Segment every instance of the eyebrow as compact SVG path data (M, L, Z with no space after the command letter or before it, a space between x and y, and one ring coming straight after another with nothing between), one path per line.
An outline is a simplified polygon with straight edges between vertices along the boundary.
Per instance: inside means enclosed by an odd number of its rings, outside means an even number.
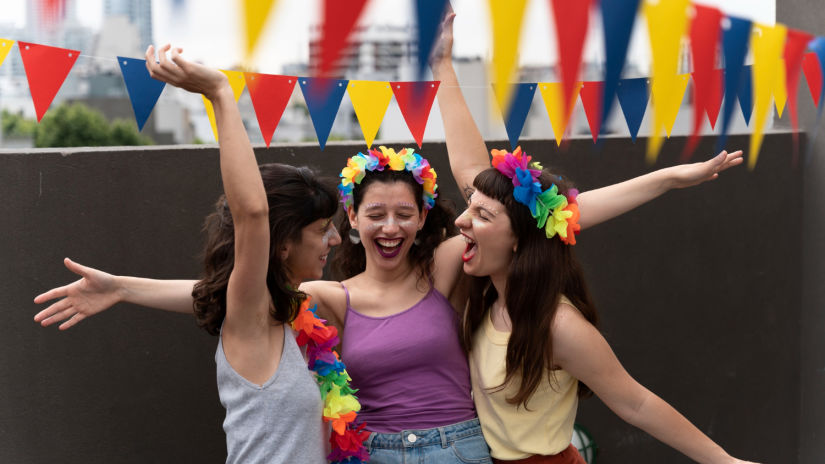
M386 206L386 203L376 202L372 203L370 203L364 206L368 209L377 208Z

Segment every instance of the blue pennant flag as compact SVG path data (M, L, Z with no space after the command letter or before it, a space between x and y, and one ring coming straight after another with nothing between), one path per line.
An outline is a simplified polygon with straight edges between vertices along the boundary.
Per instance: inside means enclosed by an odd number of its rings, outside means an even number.
M329 134L348 84L348 80L341 80L321 78L300 77L299 82L321 149L324 149Z
M416 9L418 28L417 27L418 37L418 79L423 80L427 68L430 52L437 38L436 36L439 30L439 26L444 15L445 9L447 4L447 0L416 0Z
M748 65L743 67L739 90L738 93L738 99L746 124L749 124L753 109L752 66Z
M745 58L747 54L749 40L751 32L751 21L745 19L729 16L730 27L723 30L723 44L725 63L725 92L721 132L717 139L716 150L718 152L724 149L730 122L742 79L741 75Z
M825 104L823 104L823 98L825 98L825 85L823 85L820 92L816 123L813 129L811 140L807 143L806 156L806 163L810 162L811 156L818 132ZM808 48L815 53L819 61L820 67L825 76L825 37L819 36L808 42Z
M529 110L531 106L537 85L536 83L520 83L514 85L514 90L509 109L505 115L505 125L512 150L516 147L526 119Z
M118 56L117 58L133 109L139 130L142 130L143 127L165 86L164 82L151 78L147 69L145 60Z
M634 144L648 104L650 94L648 84L648 78L636 78L634 79L623 79L619 81L617 89L618 99L631 135L632 140Z
M601 5L606 57L604 78L603 101L601 116L601 129L605 128L621 76L626 57L631 34L639 6L640 0L601 0Z

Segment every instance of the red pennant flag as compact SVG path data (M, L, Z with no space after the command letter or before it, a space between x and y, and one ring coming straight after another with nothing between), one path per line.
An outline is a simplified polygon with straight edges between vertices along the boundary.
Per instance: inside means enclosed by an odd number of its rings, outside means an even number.
M290 98L297 80L297 76L285 76L255 73L248 72L244 74L248 90L265 143L269 147L272 137Z
M788 29L784 53L784 58L786 70L786 92L791 123L793 131L794 149L794 160L796 160L798 151L798 106L797 98L799 81L803 58L809 42L813 39L813 35L803 31L792 29Z
M23 42L17 42L20 52L36 112L38 122L40 122L77 59L80 53L79 51Z
M722 12L715 8L698 5L693 5L695 13L690 25L690 41L694 70L692 74L695 94L693 130L682 154L683 161L688 160L698 144L700 131L702 126L703 113L707 114L713 128L716 121L721 103L722 91L721 71L714 69L721 30Z
M424 81L420 82L391 82L390 84L403 116L406 123L419 147L421 148L424 133L433 102L437 93L440 83L439 81Z
M600 130L601 122L601 116L603 92L604 83L600 81L593 81L589 82L584 82L580 92L582 102L587 120L590 128L594 143L597 141Z
M582 58L583 47L588 27L591 0L551 0L555 20L562 86L562 102L570 102L577 87ZM572 108L564 105L564 119L565 125L569 119Z
M818 107L823 82L823 78L819 60L814 52L809 52L804 55L802 67L805 74L809 90L810 90L815 106Z
M342 51L347 45L348 38L354 29L367 1L368 0L350 0L346 1L336 0L324 0L320 44L320 62L317 68L318 72L317 76L330 78L341 58Z

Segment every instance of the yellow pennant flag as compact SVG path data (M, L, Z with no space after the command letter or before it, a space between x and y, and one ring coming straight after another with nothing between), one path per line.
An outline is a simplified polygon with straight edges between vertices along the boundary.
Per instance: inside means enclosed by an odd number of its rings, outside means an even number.
M773 93L775 103L777 110L778 117L781 118L787 101L787 90L786 75L785 60L781 57L777 66L777 76Z
M517 65L518 48L522 22L526 6L528 0L489 0L492 28L493 50L493 56L491 73L493 77L494 92L498 105L504 115L508 114L512 90L511 82Z
M677 75L682 41L687 29L689 0L645 0L644 11L647 21L652 54L652 69L651 94L653 101L653 129L647 147L647 159L649 163L655 162L662 144L662 133L664 129L669 135L673 122L668 123L672 117L674 122L688 81Z
M652 93L654 115L654 121L657 121L656 117L658 116L658 125L654 124L654 130L648 140L647 151L647 161L651 164L655 162L664 140L662 136L663 130L669 138L680 109L690 78L689 73L667 77L653 78L651 84L651 89L658 89L658 93Z
M244 73L240 71L235 71L221 70L227 77L231 86L236 103L241 95L245 86L245 82ZM218 141L218 133L215 118L214 109L210 101L206 97L202 96L202 98L210 123L216 141Z
M3 63L12 47L15 42L14 40L0 39L0 66Z
M244 48L245 56L245 64L249 65L258 40L262 32L270 13L277 1L278 0L243 0L240 2L242 9L241 16L244 22L243 26L245 31L245 44Z
M538 85L547 111L558 147L560 145L565 133L577 99L582 86L582 82L577 82L568 107L568 111L565 112L562 106L561 101L563 97L562 83L556 82L540 82Z
M754 59L753 68L754 116L754 125L750 141L750 155L748 159L748 166L752 171L756 164L763 137L764 126L771 108L771 98L776 88L778 77L778 67L784 69L784 63L780 63L787 34L787 28L781 24L770 26L759 24L754 29L751 43Z
M347 88L356 115L363 133L367 146L371 146L377 134L385 114L393 95L393 93L388 82L372 81L350 81Z

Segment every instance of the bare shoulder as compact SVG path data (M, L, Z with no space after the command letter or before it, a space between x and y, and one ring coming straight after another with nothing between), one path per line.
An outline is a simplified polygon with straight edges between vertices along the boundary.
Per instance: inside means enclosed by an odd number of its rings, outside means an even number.
M315 281L304 282L298 288L309 295L317 306L317 313L319 317L329 320L336 326L342 327L346 311L346 295L340 283L336 281L325 281L319 280Z
M461 272L463 264L461 256L465 249L466 245L462 237L459 235L447 239L436 248L434 256L433 279L437 290L444 295L449 297L456 285Z

